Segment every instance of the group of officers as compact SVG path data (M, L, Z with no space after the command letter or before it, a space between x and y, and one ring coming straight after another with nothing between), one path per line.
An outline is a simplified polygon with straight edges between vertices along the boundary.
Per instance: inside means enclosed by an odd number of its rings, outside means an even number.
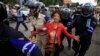
M69 28L67 30L67 31L72 34L72 28L75 28L75 35L78 36L79 36L80 40L80 42L79 43L75 41L73 41L73 47L72 47L75 52L74 56L85 56L86 51L89 49L91 42L92 36L97 24L96 18L94 16L94 11L95 7L91 4L89 3L87 3L83 5L80 8L80 10L78 10L71 14L71 10L68 8L64 8L60 10L58 10L60 9L56 7L55 10L56 8L58 12L61 13L61 24L62 22L64 26ZM6 8L5 8L3 3L0 3L0 56L43 56L41 51L36 43L34 43L29 40L20 32L12 28L6 23L5 22L5 21L7 17L7 15ZM36 3L28 2L27 1L25 5L30 9L30 12L34 11L34 13L30 13L30 15L34 17L38 17L40 12L40 8L39 9L40 4ZM68 49L72 48L71 47L71 39L68 38L67 41L68 39ZM46 14L45 19L45 23L50 21L49 17ZM62 32L61 38L63 42L64 36L65 37L63 33ZM61 50L65 49L64 48L63 43L61 45ZM42 8L43 8L45 7L40 7Z

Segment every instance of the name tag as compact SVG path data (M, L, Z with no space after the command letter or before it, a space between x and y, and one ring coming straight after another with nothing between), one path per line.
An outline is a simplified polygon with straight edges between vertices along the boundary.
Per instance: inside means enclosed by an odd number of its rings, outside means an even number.
M90 27L91 21L91 19L88 19L86 25L86 27Z

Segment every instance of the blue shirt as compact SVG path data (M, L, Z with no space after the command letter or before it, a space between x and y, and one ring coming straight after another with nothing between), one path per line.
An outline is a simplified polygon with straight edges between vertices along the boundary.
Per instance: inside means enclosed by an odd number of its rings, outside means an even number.
M17 10L17 15L16 15L18 23L19 22L24 21L23 17L23 13L19 10L18 12Z

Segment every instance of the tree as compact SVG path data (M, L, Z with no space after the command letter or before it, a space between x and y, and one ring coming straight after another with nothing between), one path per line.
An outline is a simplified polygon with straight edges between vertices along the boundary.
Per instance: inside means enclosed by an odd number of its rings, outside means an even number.
M44 2L46 6L48 6L52 4L53 4L53 0L42 0L43 4Z
M16 0L0 0L1 1L5 3L13 4L17 3Z
M42 2L46 4L46 6L59 4L60 5L64 4L63 3L63 0L39 0Z

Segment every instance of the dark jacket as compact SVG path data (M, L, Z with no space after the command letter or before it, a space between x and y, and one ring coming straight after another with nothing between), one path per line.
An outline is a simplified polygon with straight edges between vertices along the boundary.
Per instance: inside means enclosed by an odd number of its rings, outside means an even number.
M61 19L61 23L66 27L69 29L67 29L69 33L71 32L72 28L71 29L72 25L72 18L70 17L67 19Z
M17 31L14 29L4 24L1 24L0 27L0 37L4 37L2 38L4 39L0 40L0 56L27 56L25 55L34 56L42 56L41 52L36 44L27 39L21 32ZM24 38L22 40L18 39L20 38ZM2 36L2 34L3 34L3 35Z
M77 14L75 18L74 16L73 27L75 27L75 31L76 29L75 33L76 35L80 35L82 37L92 37L92 33L93 33L96 27L97 23L96 20L97 22L96 17L95 19L92 15L88 17L84 17L80 14L78 14L78 16Z

